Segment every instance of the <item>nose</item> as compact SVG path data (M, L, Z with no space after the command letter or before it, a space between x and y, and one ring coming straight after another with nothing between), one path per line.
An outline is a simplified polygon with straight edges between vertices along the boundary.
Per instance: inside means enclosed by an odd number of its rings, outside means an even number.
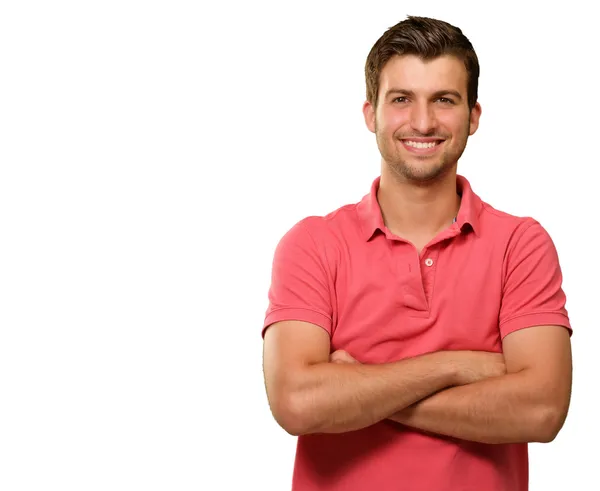
M427 102L420 102L418 103L414 103L411 108L411 125L413 129L424 135L432 133L436 126L436 121L433 109Z

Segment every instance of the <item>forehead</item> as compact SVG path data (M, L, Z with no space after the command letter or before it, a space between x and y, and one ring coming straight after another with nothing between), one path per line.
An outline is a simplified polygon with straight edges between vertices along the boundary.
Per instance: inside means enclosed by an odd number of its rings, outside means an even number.
M380 92L384 93L388 90L393 88L427 93L442 90L455 90L466 96L467 88L467 73L464 63L457 57L450 55L445 55L429 60L425 60L415 55L396 55L387 62L380 73Z

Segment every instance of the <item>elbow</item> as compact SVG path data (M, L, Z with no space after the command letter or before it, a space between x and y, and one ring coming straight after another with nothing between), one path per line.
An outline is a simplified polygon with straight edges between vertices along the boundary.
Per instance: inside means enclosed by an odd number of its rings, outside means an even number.
M297 437L303 435L309 434L310 432L307 426L300 415L291 411L282 411L279 415L275 417L276 420L281 428L283 428L289 435Z
M290 394L280 397L272 405L272 413L279 426L292 436L299 436L308 434L314 432L313 427L309 420L308 413L305 407L299 401L297 395Z
M550 443L555 439L562 427L566 418L566 410L559 409L555 407L544 407L540 412L538 419L538 423L536 426L538 431L536 436L535 441L541 443Z

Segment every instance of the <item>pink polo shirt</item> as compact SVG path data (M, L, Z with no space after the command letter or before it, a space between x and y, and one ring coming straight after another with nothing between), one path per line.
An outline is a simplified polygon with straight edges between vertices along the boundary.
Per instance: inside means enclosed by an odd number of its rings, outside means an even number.
M462 198L456 222L433 239L419 255L413 245L392 234L384 224L376 196L380 178L375 179L370 192L359 203L345 206L323 217L314 216L303 219L288 231L278 245L274 257L268 307L263 330L273 323L284 320L302 320L321 326L330 335L332 350L344 349L363 363L385 363L440 350L480 350L502 352L502 338L513 331L537 325L556 324L571 330L565 306L561 272L555 246L545 229L534 219L517 217L496 210L476 196L464 176L457 176L457 189ZM361 430L338 434L315 434L298 437L293 482L293 491L447 491L526 491L528 487L528 467L527 444L483 444L422 433L386 420Z

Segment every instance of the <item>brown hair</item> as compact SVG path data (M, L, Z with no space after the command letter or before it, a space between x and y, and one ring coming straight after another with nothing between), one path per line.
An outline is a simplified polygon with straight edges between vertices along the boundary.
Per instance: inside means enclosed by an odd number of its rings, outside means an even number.
M408 16L407 20L402 21L387 30L377 41L372 48L367 58L365 67L366 87L367 100L376 108L378 100L380 74L384 66L393 56L409 54L418 56L425 60L429 60L444 55L453 55L463 61L467 72L467 92L469 109L473 109L477 101L479 66L478 58L471 43L460 29L444 21L423 17Z

